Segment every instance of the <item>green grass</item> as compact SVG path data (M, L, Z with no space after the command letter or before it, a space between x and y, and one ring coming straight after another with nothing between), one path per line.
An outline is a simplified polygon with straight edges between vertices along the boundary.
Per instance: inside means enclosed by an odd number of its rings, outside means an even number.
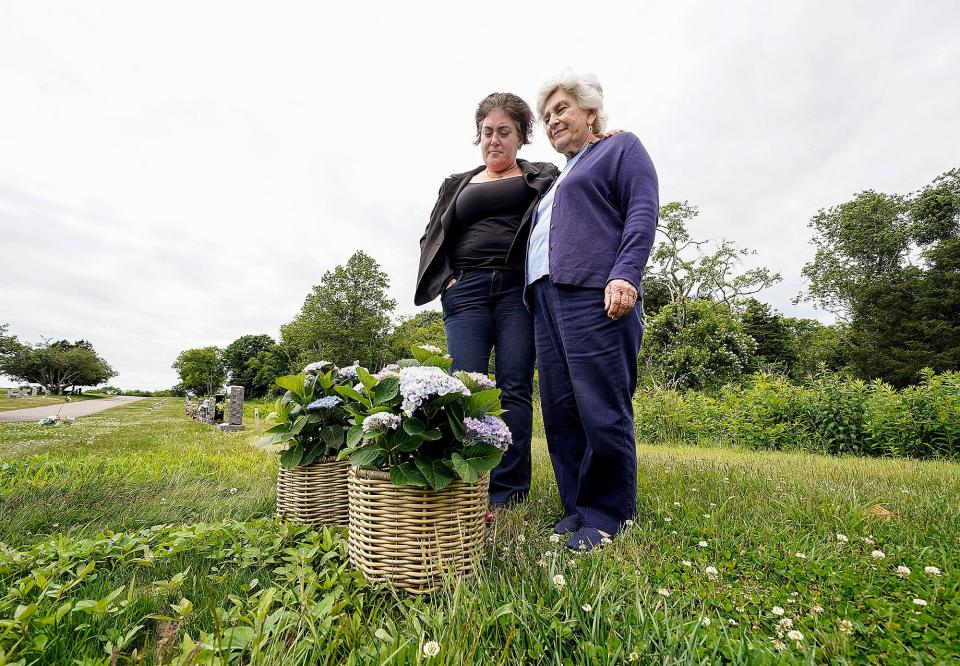
M49 405L53 405L60 406L64 401L66 396L38 396L34 397L30 396L21 398L8 398L4 389L3 394L0 398L0 412L21 409L25 409ZM71 396L71 401L84 400L99 399L105 396L100 395L78 395L76 396Z
M960 657L960 467L957 463L844 458L660 445L641 445L637 523L602 552L577 557L548 539L550 523L559 516L559 505L542 439L536 442L531 501L497 519L485 544L485 564L478 577L417 599L383 586L369 586L347 565L343 530L315 530L276 523L272 518L275 460L253 447L257 432L223 433L184 418L181 401L171 399L155 409L148 400L80 419L71 426L0 424L0 549L0 663L185 663L468 663L626 664L635 652L639 663L946 663ZM804 635L801 642L777 637L777 624L785 617ZM863 512L876 502L896 512L894 520L880 523ZM441 645L439 656L425 660L422 646L433 639ZM840 619L851 622L852 634L840 630ZM938 566L941 576L924 573L924 566ZM898 564L911 568L901 579Z

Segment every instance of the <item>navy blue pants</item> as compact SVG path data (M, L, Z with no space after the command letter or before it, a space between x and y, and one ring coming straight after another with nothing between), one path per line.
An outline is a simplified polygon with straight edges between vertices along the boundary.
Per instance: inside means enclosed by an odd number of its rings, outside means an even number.
M524 271L472 270L458 272L456 284L443 292L441 297L448 350L453 360L452 370L463 370L488 374L491 350L495 350L495 380L501 392L502 407L507 411L502 417L511 431L512 445L505 453L501 462L490 474L490 504L504 505L524 500L529 492L531 477L532 394L535 357L533 319L523 302Z
M625 521L634 518L636 510L637 468L632 398L637 382L637 363L643 328L639 312L640 305L617 321L611 320L604 310L604 290L551 284L546 277L534 283L536 353L538 361L540 393L548 446L565 515L578 514L583 525L614 534L620 531Z

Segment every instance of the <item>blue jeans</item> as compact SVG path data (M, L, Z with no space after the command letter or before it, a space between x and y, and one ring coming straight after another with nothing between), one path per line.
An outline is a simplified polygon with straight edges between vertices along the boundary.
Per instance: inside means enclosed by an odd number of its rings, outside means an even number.
M531 477L532 396L535 355L533 319L523 303L524 272L507 270L468 270L458 272L454 286L444 290L441 296L448 350L453 360L452 369L488 374L491 350L495 348L495 379L501 394L502 405L506 412L502 417L511 431L513 442L498 467L492 471L490 482L490 504L504 505L524 500L529 492Z
M609 319L604 308L604 290L552 284L546 277L534 283L536 346L539 368L541 402L547 442L565 515L579 514L582 525L616 534L636 513L637 469L632 398L637 382L637 362L643 329L639 313L642 303L638 301L636 308L616 321Z

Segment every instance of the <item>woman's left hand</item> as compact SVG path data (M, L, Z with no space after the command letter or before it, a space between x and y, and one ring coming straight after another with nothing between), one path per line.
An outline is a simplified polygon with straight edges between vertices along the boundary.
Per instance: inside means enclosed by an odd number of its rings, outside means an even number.
M605 290L605 301L604 306L608 316L615 321L628 313L635 307L637 301L638 295L637 289L628 281L620 279L615 279L607 283Z

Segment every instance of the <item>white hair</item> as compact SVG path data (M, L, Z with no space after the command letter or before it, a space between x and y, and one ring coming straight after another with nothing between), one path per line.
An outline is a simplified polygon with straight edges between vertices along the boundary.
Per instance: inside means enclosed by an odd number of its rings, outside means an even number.
M593 131L597 134L604 133L607 121L607 116L603 109L603 90L598 78L594 73L579 74L567 67L557 76L547 79L538 91L537 106L541 121L544 115L544 106L551 95L558 90L562 90L574 97L580 107L588 111L593 110L597 111L596 119L593 123Z

